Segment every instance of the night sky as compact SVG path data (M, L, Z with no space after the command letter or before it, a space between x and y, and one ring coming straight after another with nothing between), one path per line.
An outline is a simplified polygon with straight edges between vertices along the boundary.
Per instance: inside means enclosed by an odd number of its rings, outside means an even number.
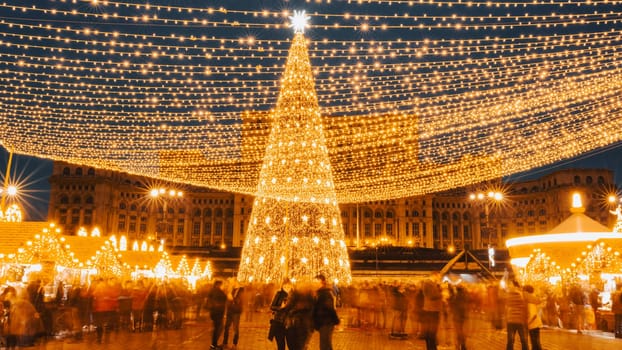
M9 0L0 5L0 74L0 121L15 123L0 132L0 138L24 145L23 138L30 137L30 154L46 154L46 142L55 147L54 141L68 143L47 154L59 158L72 157L72 140L87 157L91 148L103 155L111 148L107 141L106 127L118 127L116 156L123 161L124 151L132 151L122 138L135 127L179 122L180 129L196 127L205 120L186 117L202 109L226 121L246 110L267 111L274 106L278 93L278 80L292 33L286 26L269 27L287 21L278 11L304 9L311 15L312 26L306 33L317 56L311 58L314 67L320 67L316 76L318 95L323 113L344 117L390 112L415 113L418 107L415 101L443 97L464 96L472 86L468 82L450 91L435 90L434 81L407 83L391 79L404 79L407 74L370 69L360 74L368 78L357 91L339 90L353 78L339 72L339 68L357 65L407 67L410 62L439 64L419 67L410 72L416 77L461 71L447 62L477 62L464 70L480 71L499 72L499 77L483 83L489 91L515 86L528 92L530 84L518 85L522 70L506 66L488 58L516 59L520 69L526 60L507 48L485 53L479 51L447 57L441 48L453 48L453 38L485 41L491 37L502 39L589 33L611 33L611 43L593 43L612 57L602 66L587 66L580 74L560 65L557 78L578 78L603 71L620 73L620 38L612 34L620 28L620 7L598 2L588 5L580 1L547 1L535 5L532 1L499 2L509 6L489 6L486 1L470 1L477 5L470 8L457 0L424 2L414 1L224 1L199 2L176 0L136 1L141 5L150 4L150 9L125 6L120 2L55 0L45 1ZM46 217L52 161L15 154L11 177L21 183L28 220L42 220ZM449 163L467 155L492 153L500 142L476 143L498 130L512 131L513 126L500 123L479 135L471 129L474 142L451 142L468 138L457 127L418 141L422 157L434 157L443 152L442 160ZM524 181L566 168L604 168L614 170L617 186L622 186L622 142L615 142L579 156L506 177L510 181ZM107 99L116 92L74 86L75 75L91 73L101 68L103 78L144 79L150 77L161 78L165 83L144 83L140 88L117 85L119 102ZM135 39L74 32L86 29L94 31L163 36L146 40L162 46L161 52L182 54L183 59L175 55L154 57L137 55L151 52L152 48L128 49L119 45ZM37 140L46 129L66 122L65 131L80 124L94 123L84 129L102 130L102 139L82 135L84 139ZM552 27L525 25L533 14L547 16L548 23L569 22L568 16L583 14L587 20L585 24ZM28 136L17 135L21 124L30 122L28 112L39 109L48 111ZM184 98L186 73L193 74L194 84L202 86L201 96ZM142 114L157 118L139 123L106 119L108 115L132 116ZM158 19L145 22L101 17L113 13L136 17L157 15ZM496 25L486 15L499 16L499 23L514 23L503 28L465 29L474 24ZM152 64L165 69L178 65L175 71L138 73L127 68L146 67ZM190 48L189 41L180 42L178 38L205 34L213 40L198 41L198 48ZM333 58L330 52L331 39L336 50L346 50L350 44L359 47L356 57L338 52ZM208 6L224 11L187 13L176 8ZM112 48L106 44L86 44L89 40L116 41L116 54L105 53ZM432 50L421 58L399 53L420 50L425 45ZM545 120L556 116L545 112L524 112L531 118ZM8 153L3 148L0 153L0 173L5 174ZM367 53L382 45L386 51L394 50L395 56ZM85 75L80 82L116 86ZM567 112L586 119L575 123L592 127L579 109ZM214 56L189 59L206 47ZM273 56L258 50L258 44L276 48ZM613 120L619 119L620 106L607 110ZM188 20L190 24L162 22L162 18ZM70 86L78 93L56 93L56 84L64 90ZM582 52L587 48L569 43L568 51ZM199 97L207 96L219 102L201 105ZM192 22L193 18L203 19L220 25L203 25ZM35 11L34 7L69 12L65 14ZM609 14L605 21L590 15L596 11ZM87 69L70 70L78 59ZM574 125L566 130L554 130L562 135L572 134ZM537 142L529 138L534 130L525 130L525 142ZM176 94L165 89L176 84L181 90ZM233 22L250 23L250 27L229 25ZM595 130L589 144L600 136L600 130ZM50 58L50 67L41 68L45 58ZM50 83L42 78L58 74ZM445 144L445 150L437 152L437 144ZM176 115L185 116L175 121L166 119ZM274 15L268 16L258 14L262 9ZM80 112L94 109L93 115L85 112L83 120ZM180 97L183 103L166 103ZM78 112L73 120L66 111ZM380 103L372 96L382 96ZM328 90L336 86L337 94ZM545 55L551 52L534 50ZM183 149L182 141L176 147Z

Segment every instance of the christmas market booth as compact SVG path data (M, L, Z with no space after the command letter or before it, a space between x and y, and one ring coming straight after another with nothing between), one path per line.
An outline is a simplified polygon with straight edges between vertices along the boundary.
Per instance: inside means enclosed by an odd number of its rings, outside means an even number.
M546 234L527 236L509 239L506 243L516 276L522 284L532 284L541 291L566 296L573 290L580 290L584 301L574 301L573 304L581 304L594 314L595 322L594 326L607 331L613 331L612 299L620 295L622 284L622 219L619 214L620 208L614 213L618 213L618 221L613 230L599 223L585 215L579 195L575 194L570 216Z

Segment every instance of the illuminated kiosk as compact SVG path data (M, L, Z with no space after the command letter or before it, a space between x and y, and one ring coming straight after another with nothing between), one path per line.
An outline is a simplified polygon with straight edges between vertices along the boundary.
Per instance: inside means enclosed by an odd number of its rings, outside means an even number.
M585 210L582 206L580 195L574 193L573 200L572 215L550 231L548 234L536 235L508 239L506 243L511 259L511 263L518 276L523 282L536 283L540 282L554 286L561 282L568 284L578 283L586 290L593 285L601 291L602 302L605 309L610 307L610 294L616 291L616 283L622 282L622 260L620 256L622 249L622 233L615 232L585 215Z

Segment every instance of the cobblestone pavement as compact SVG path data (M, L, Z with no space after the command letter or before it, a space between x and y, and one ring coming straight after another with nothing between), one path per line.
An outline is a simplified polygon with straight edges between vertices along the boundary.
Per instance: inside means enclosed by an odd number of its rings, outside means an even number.
M76 342L70 339L48 341L30 349L51 350L94 350L105 349L142 350L195 349L208 350L211 336L209 322L188 322L181 330L166 330L138 333L126 331L113 332L107 336L102 344L96 343L94 333L87 333L82 341ZM334 337L334 350L356 349L367 350L414 350L425 349L424 341L412 336L404 340L389 339L389 330L365 329L350 327L337 328ZM545 350L583 350L622 349L622 339L614 339L613 334L593 331L588 334L576 334L576 332L556 329L542 329L541 339ZM276 349L276 345L267 340L269 314L255 313L252 322L247 321L243 315L240 332L240 339L237 350ZM493 330L486 322L476 320L470 328L467 343L467 349L483 350L492 349L498 350L505 349L506 336L505 331ZM451 329L442 328L439 333L439 350L455 349ZM318 334L314 332L309 348L310 350L319 349ZM520 349L518 338L514 349Z

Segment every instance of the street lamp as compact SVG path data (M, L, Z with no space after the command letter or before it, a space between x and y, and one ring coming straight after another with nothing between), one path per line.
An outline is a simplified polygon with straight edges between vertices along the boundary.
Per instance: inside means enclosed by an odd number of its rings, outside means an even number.
M9 201L9 205L7 205L7 198L13 198L17 197L19 190L15 185L6 185L6 183L4 188L0 188L0 221L9 222L22 222L22 215L21 210L17 204L12 200Z
M486 192L481 192L471 193L468 198L472 201L482 204L484 208L484 219L485 231L482 227L480 222L480 236L481 238L485 232L488 240L488 248L490 249L492 246L492 233L497 231L490 227L489 219L490 203L497 204L503 200L504 196L502 192L496 191L490 191Z
M161 200L163 205L163 213L162 220L161 224L156 224L155 237L155 241L158 241L158 228L164 225L163 231L166 231L166 227L168 226L166 219L168 201L171 200L183 197L183 191L178 190L174 189L159 187L161 188L152 188L149 193L152 199L157 200ZM161 245L164 245L163 242L160 242Z

